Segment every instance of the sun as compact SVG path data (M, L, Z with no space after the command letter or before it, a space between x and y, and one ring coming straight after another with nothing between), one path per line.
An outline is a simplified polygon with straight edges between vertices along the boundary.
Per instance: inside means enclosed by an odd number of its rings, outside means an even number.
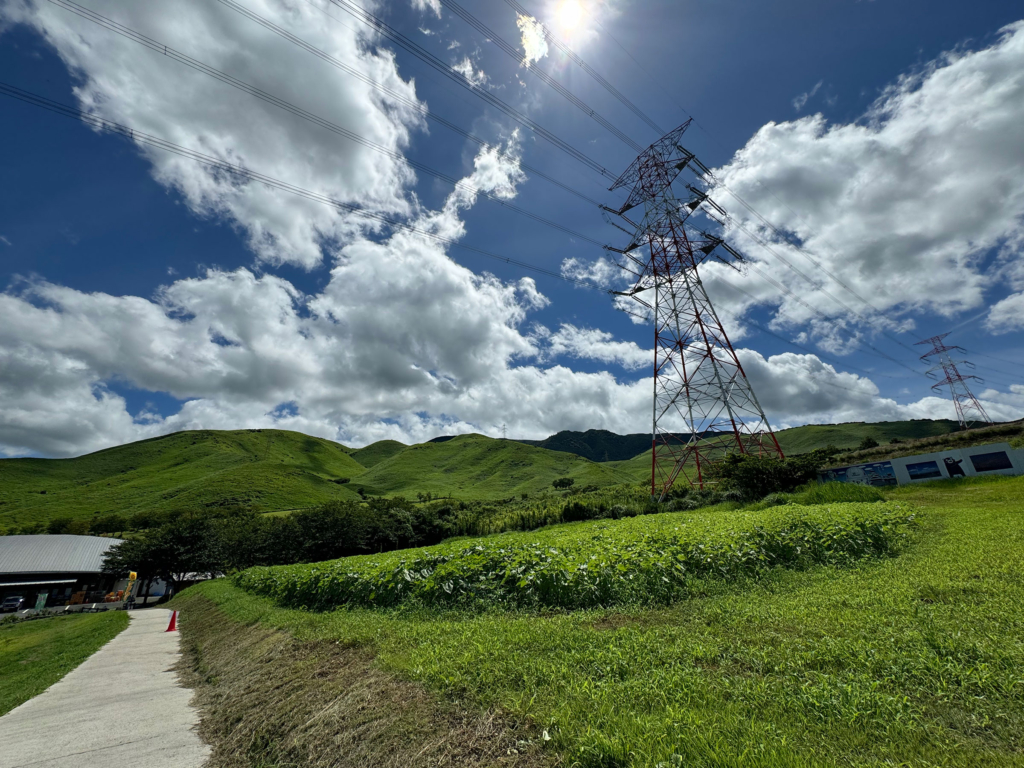
M571 33L579 28L583 20L585 13L584 9L579 0L560 0L555 10L555 19L557 25L563 33Z

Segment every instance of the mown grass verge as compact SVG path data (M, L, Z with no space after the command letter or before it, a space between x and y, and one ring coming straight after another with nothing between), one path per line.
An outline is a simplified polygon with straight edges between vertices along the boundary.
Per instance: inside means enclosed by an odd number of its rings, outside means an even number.
M777 507L769 510L662 514L620 520L563 525L528 534L514 533L374 556L349 557L333 562L249 569L235 576L235 584L251 592L275 598L286 606L325 610L344 605L388 607L406 603L428 606L511 606L519 608L587 608L629 603L666 603L688 593L695 580L709 577L734 578L774 568L846 563L857 558L889 554L901 547L914 520L914 511L907 503Z
M6 621L0 625L0 716L37 695L62 678L125 628L129 620L127 613L111 611L97 614L56 617L26 621Z
M492 711L482 711L436 700L419 684L397 679L374 664L371 651L326 640L298 640L287 632L232 620L216 604L193 589L178 597L173 605L181 610L182 660L178 666L185 684L196 692L192 703L201 710L200 735L213 749L207 768L241 768L247 766L303 766L307 768L481 768L500 765L506 768L538 768L554 763L552 754L542 754L525 726Z

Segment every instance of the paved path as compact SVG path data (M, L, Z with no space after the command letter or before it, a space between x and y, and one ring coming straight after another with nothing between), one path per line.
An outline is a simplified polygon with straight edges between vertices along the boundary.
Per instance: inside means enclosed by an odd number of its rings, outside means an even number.
M198 713L188 705L193 692L180 686L173 668L179 656L179 633L165 633L171 612L161 609L133 610L129 627L53 686L0 718L0 768L200 768L210 752L197 736Z

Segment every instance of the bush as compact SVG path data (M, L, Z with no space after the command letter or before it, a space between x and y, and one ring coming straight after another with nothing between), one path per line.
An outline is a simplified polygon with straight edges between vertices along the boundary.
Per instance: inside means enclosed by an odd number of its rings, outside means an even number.
M868 450L873 448L878 447L879 443L873 438L869 436L866 436L857 447L858 451Z
M566 477L561 477L552 481L552 486L556 489L566 489L572 487L576 481L572 478Z
M597 519L605 516L605 511L600 507L588 505L577 500L575 500L566 504L563 508L561 517L564 522L573 522Z
M774 456L731 453L711 466L708 472L710 479L719 481L723 490L736 490L747 500L761 499L769 494L791 492L817 476L817 468L828 461L837 450L831 447L779 460Z

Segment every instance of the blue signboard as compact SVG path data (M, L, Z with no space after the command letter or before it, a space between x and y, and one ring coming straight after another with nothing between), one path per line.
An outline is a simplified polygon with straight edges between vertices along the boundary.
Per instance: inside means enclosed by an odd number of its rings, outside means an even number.
M935 460L909 464L905 465L911 481L945 477L937 464L939 463Z
M893 467L890 461L878 462L831 469L821 472L821 479L825 482L844 482L872 486L894 486L898 484Z

